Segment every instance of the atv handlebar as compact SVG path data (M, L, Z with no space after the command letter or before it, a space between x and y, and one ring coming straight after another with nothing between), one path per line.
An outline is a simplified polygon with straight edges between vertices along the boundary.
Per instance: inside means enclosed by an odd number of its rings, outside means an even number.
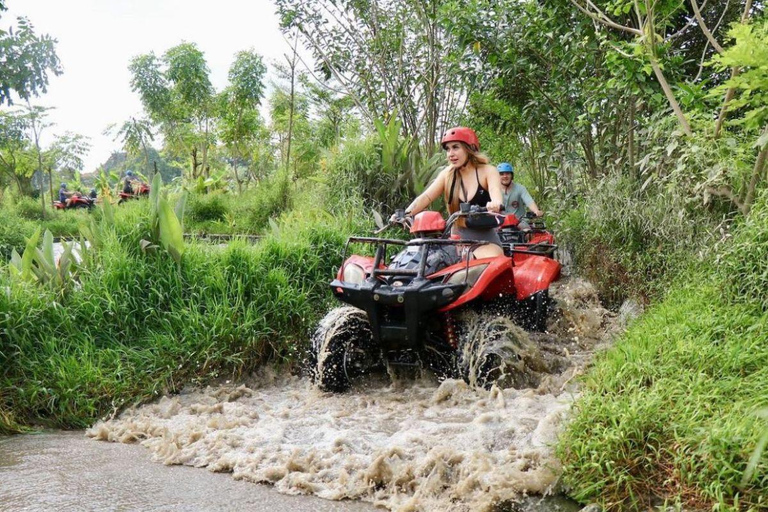
M467 203L460 203L460 210L450 215L446 222L446 227L443 234L444 237L448 236L453 226L460 218L465 217L469 218L474 217L494 217L498 220L503 220L505 216L494 212L491 212L485 207L478 206Z
M378 230L374 231L374 234L379 234L385 231L391 227L395 225L399 225L407 229L411 227L413 220L412 216L403 209L397 209L393 215L390 218L387 224Z

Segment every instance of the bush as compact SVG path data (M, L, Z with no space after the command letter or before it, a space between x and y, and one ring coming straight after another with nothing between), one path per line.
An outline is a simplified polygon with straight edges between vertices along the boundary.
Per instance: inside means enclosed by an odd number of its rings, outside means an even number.
M586 380L583 396L575 408L575 416L559 442L559 453L564 465L566 484L573 488L572 495L581 501L599 501L612 510L650 509L652 497L671 498L685 509L765 510L768 493L768 450L758 448L768 439L768 425L759 415L768 412L768 291L768 191L759 198L749 216L734 226L733 236L726 239L694 269L681 275L666 298L647 312L611 350L599 356Z
M71 210L57 211L49 218L40 222L42 226L43 231L48 230L56 237L75 238L80 235L80 226L88 224L89 218L93 213L83 209Z
M703 253L708 253L718 234L718 220L696 205L692 206L678 194L652 185L643 190L638 190L638 185L624 177L610 176L591 189L575 209L566 204L559 207L563 212L553 226L561 244L570 251L577 271L597 286L601 296L609 306L617 306L630 295L649 300L661 298L673 279L681 273Z
M16 215L7 211L0 211L0 264L9 260L14 249L21 254L26 244L25 237L31 236L35 229L35 225L33 222L20 218Z
M722 245L723 254L718 265L719 273L731 300L759 304L763 311L768 311L768 190L763 192L756 202L750 213L738 226L734 237L725 240Z
M46 204L46 211L43 213L40 201L29 197L22 197L17 199L16 200L14 206L16 213L21 217L25 219L40 221L50 217L52 212L50 210L51 206Z
M229 210L227 203L221 194L215 193L210 194L192 194L188 197L187 208L189 219L192 223L199 223L209 221L220 221L224 220Z
M154 397L157 393L173 392L190 383L203 383L220 376L236 377L266 362L288 366L298 361L308 342L308 334L332 297L327 286L338 265L346 237L357 224L309 209L286 215L279 227L255 246L235 242L223 249L190 243L179 266L165 252L143 253L139 242L148 234L147 203L116 207L114 228L100 230L100 241L93 251L93 262L79 271L78 293L64 294L15 280L4 267L0 276L0 325L0 431L10 432L22 426L42 423L58 427L84 427L114 408Z
M611 510L649 510L655 497L670 499L686 510L761 510L766 508L768 459L766 451L756 459L756 478L743 482L749 462L768 424L760 421L756 411L767 406L768 380L768 315L748 304L729 305L721 293L722 287L711 270L687 276L690 284L676 289L660 304L653 308L608 352L599 356L585 383L585 389L565 434L559 440L559 456L564 464L564 479L573 497L583 502L598 501Z
M260 233L268 224L269 219L277 217L282 212L291 208L292 202L290 181L287 174L283 172L279 172L260 182L256 187L240 198L240 205L235 209L237 217L236 221L241 229L248 233Z

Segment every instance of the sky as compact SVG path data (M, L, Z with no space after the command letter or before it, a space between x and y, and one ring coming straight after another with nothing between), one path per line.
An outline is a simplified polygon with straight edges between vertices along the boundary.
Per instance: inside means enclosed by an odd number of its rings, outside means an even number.
M90 137L91 151L85 159L84 173L93 171L115 151L119 151L121 143L102 133L112 123L121 123L132 116L141 116L142 108L138 94L131 91L128 65L133 56L153 52L160 57L167 49L184 41L196 43L206 58L214 87L218 91L226 86L228 69L238 51L252 48L263 57L269 69L275 60L285 61L283 55L290 52L290 47L279 30L275 8L271 0L97 0L6 0L7 11L1 14L0 25L4 30L16 25L16 16L27 16L38 35L46 34L58 40L56 48L64 73L58 77L49 74L49 91L32 100L33 105L54 107L48 118L55 124L44 133L43 146L49 144L54 135L69 131Z

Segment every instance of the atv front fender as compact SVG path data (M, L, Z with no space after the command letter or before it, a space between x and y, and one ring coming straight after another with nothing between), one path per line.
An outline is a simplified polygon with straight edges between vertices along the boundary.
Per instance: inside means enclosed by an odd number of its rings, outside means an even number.
M505 256L497 256L497 257L477 259L472 261L470 266L481 265L488 265L475 284L467 289L457 300L443 307L438 311L445 312L457 308L467 303L479 298L484 301L491 301L502 295L510 295L515 292L515 280L512 259ZM466 263L459 263L441 272L447 274L466 268Z
M515 287L518 300L524 300L538 292L548 289L552 282L556 281L560 277L561 265L559 262L551 258L543 256L529 256L526 260L513 268Z

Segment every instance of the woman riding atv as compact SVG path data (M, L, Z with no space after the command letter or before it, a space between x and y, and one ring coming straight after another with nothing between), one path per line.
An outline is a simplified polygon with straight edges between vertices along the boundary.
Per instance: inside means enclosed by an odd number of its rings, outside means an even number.
M459 210L460 203L467 203L487 208L490 212L499 213L502 202L501 186L499 174L494 166L490 165L487 157L479 152L480 148L478 137L472 129L465 127L455 127L446 131L441 141L449 163L423 193L416 198L406 209L406 215L414 215L429 207L433 201L443 194L450 214ZM495 257L503 254L501 242L495 229L475 229L466 227L461 218L455 227L455 232L463 239L487 241L491 243L476 248L473 254L477 258Z

